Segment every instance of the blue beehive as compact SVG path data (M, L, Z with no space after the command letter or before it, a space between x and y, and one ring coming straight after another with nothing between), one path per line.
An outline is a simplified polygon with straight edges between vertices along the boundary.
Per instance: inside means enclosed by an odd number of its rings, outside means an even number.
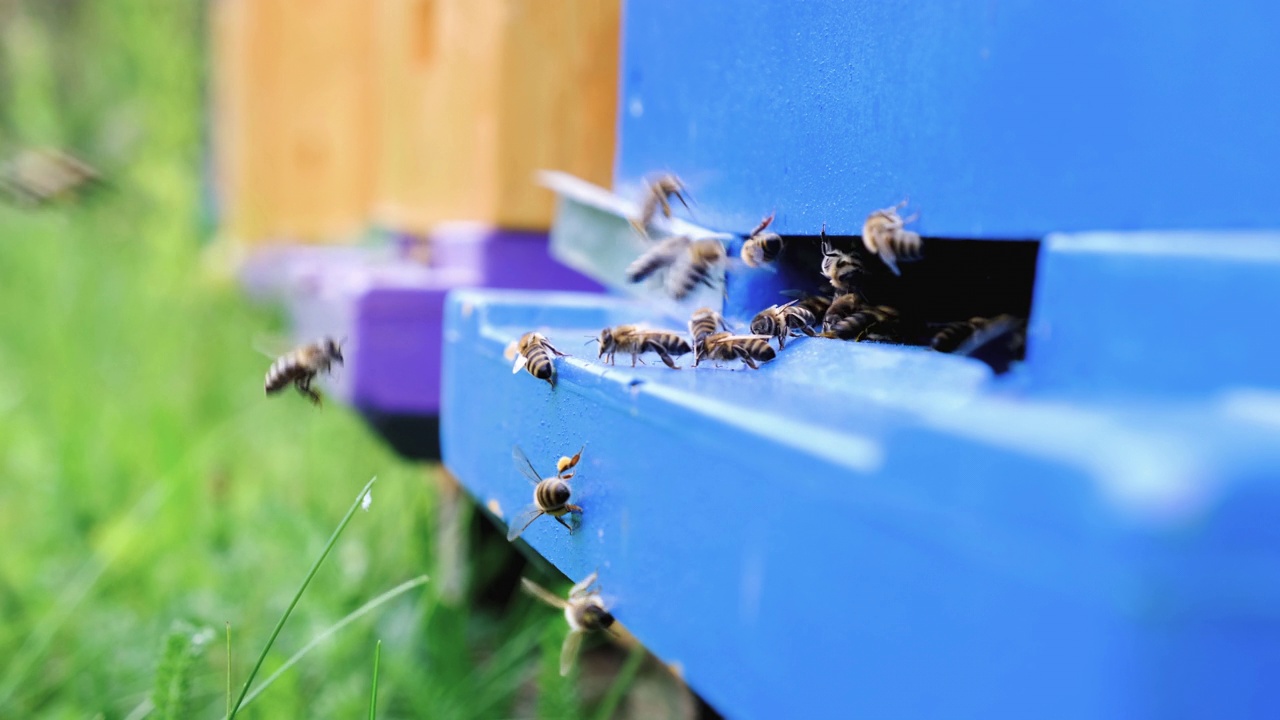
M928 253L959 239L1038 242L1026 361L1002 376L976 360L907 347L798 338L759 372L600 365L593 350L560 361L557 387L512 372L506 344L535 328L571 354L604 326L642 320L681 329L677 308L648 301L545 293L457 292L447 306L442 435L444 461L478 499L505 520L530 501L530 487L510 463L517 442L543 469L587 443L574 488L584 522L572 536L552 521L537 521L523 537L573 579L597 570L622 622L719 709L731 717L1280 717L1280 428L1280 194L1280 99L1269 86L1280 68L1280 10L1270 4L938 3L908 8L835 2L631 3L626 6L617 187L627 192L654 169L677 171L691 186L697 222L716 230L744 232L773 209L785 236L857 235L867 211L911 196ZM553 236L562 256L608 281L617 262L572 252L626 221L567 192ZM788 287L788 274L730 270L724 308L740 324Z

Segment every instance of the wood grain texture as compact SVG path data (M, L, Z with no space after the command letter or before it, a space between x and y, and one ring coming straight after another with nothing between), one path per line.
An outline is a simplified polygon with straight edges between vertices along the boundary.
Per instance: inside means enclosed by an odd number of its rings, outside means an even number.
M618 0L568 0L552 3L529 0L317 0L302 5L282 0L220 0L212 5L214 166L224 234L242 242L348 240L370 223L424 235L440 221L473 220L519 229L547 229L554 199L532 181L535 169L560 169L606 185L613 170L620 9Z

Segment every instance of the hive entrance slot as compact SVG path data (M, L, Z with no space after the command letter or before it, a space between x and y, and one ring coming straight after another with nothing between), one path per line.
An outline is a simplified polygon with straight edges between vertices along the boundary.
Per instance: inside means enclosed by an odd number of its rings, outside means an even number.
M901 275L894 275L880 258L866 250L859 236L826 236L827 241L835 251L851 254L865 271L855 275L855 289L869 306L888 306L897 311L900 320L889 334L870 333L860 338L928 346L947 325L976 318L1011 316L1020 327L1030 314L1039 242L941 239L924 238L923 258L913 262L900 262ZM772 268L777 272L745 271L730 278L729 312L747 318L773 303L788 302L797 292L831 294L833 290L822 273L823 254L820 236L789 236L783 239L785 248ZM1022 357L1022 347L1014 347L1006 360L988 358L984 352L976 352L982 333L976 333L980 339L962 346L962 351L989 362L998 372L1006 369L1009 361Z

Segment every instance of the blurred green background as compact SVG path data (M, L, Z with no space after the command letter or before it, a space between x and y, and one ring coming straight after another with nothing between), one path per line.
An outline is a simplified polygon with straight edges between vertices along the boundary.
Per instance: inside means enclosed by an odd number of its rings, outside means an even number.
M200 268L209 228L201 213L206 11L201 3L169 0L0 0L0 157L40 144L68 148L101 168L107 184L78 201L33 210L0 204L0 672L0 718L122 718L154 715L151 690L166 645L189 649L185 717L222 717L226 700L226 622L232 631L232 684L236 693L304 575L364 483L377 474L371 510L357 514L286 625L258 679L368 599L425 572L434 578L355 622L310 654L249 706L241 717L367 717L375 641L383 640L378 717L589 717L608 710L597 701L605 692L631 690L622 713L648 717L687 715L689 698L667 689L646 702L628 677L615 678L622 652L597 652L597 677L560 678L555 667L565 627L555 612L511 592L521 560L472 527L470 589L461 599L442 600L433 545L437 469L401 462L347 410L334 404L317 411L292 393L267 401L261 388L268 361L252 348L254 337L283 328L278 312L248 305L234 285L213 280Z

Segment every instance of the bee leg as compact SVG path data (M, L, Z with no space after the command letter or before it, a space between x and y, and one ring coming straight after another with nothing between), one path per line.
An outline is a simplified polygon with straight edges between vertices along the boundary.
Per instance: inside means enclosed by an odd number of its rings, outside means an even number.
M569 531L570 534L573 534L574 528L567 523L562 517L558 516L554 519Z
M779 344L779 349L783 349L785 346L785 340L787 333L785 332L776 336L778 340Z
M753 370L758 369L758 365L750 356L742 353L739 357L744 363L746 365Z
M672 218L672 210L665 194L659 196L658 199L661 207L662 213L666 218Z
M679 369L670 355L665 348L655 344L649 346L649 349L657 353L664 364L673 369Z

